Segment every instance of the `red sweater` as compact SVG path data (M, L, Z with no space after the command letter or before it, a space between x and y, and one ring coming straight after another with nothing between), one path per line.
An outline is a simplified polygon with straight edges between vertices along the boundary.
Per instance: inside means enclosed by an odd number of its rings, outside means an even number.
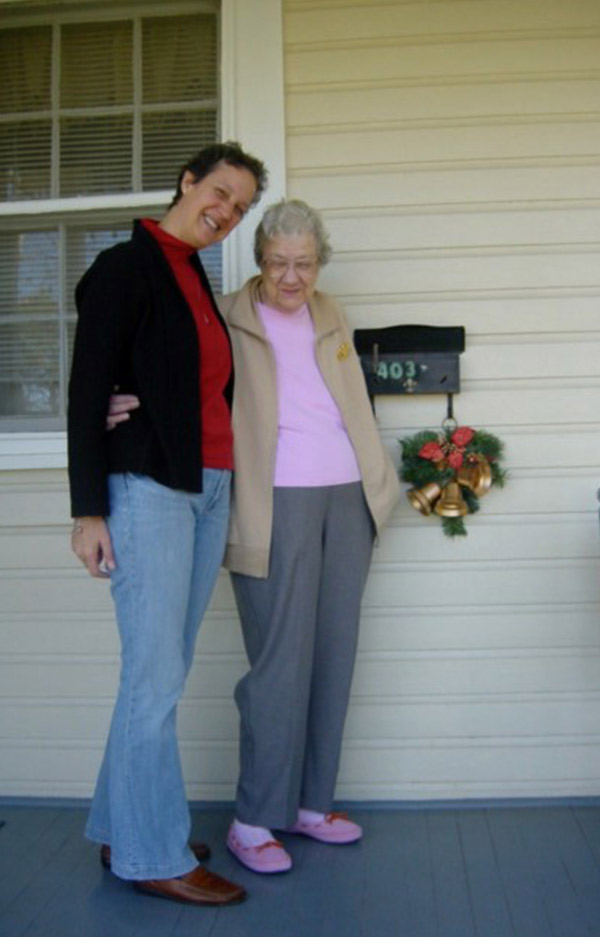
M196 249L165 231L153 219L143 219L142 224L156 239L166 257L193 315L197 329L200 355L200 395L202 430L202 463L206 468L233 469L233 439L230 410L223 393L231 374L232 364L229 344L221 324L215 314L209 297L204 291L197 273L188 261Z

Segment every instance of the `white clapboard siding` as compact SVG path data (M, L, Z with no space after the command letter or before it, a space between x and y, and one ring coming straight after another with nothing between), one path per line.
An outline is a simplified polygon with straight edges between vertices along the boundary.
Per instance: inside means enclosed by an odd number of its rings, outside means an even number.
M465 326L468 346L461 358L461 392L453 401L458 420L496 433L504 439L509 481L483 499L479 514L468 519L468 537L450 541L442 535L437 518L421 518L403 497L377 547L365 595L361 636L338 789L339 798L401 800L596 795L600 793L600 539L596 495L600 477L600 3L590 0L283 0L287 176L288 192L322 209L335 254L320 283L344 302L352 328L406 323ZM107 583L91 581L69 553L67 484L64 470L0 473L0 795L90 796L101 757L118 677L119 649ZM229 799L234 795L237 759L237 715L231 694L246 665L231 588L223 573L200 634L197 658L179 714L182 755L190 798ZM384 442L398 462L400 437L426 427L438 428L447 410L444 397L378 398L375 410Z
M362 3L291 1L285 4L287 145L290 192L323 209L335 253L320 282L344 301L353 328L406 323L465 326L468 350L461 357L461 391L453 403L458 420L502 436L510 475L506 488L490 492L468 524L468 537L453 541L442 537L437 519L420 517L403 499L379 545L365 596L362 631L339 786L339 796L393 799L599 794L600 790L600 562L596 491L600 484L600 218L600 6L591 0L566 4L558 0ZM443 397L379 398L375 408L384 440L398 461L398 439L419 429L439 426L446 412Z

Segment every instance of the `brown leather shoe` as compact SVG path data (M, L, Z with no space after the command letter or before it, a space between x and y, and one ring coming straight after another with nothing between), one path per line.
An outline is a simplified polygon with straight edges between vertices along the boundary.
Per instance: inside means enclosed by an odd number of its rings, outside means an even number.
M151 895L176 901L200 905L225 905L242 902L247 896L245 889L209 871L202 866L198 866L190 872L178 878L137 881L133 882L135 889Z
M198 842L191 842L190 845L191 850L199 862L203 862L210 859L211 853L210 849L206 844ZM103 867L109 870L111 869L111 847L105 843L100 849L100 860Z

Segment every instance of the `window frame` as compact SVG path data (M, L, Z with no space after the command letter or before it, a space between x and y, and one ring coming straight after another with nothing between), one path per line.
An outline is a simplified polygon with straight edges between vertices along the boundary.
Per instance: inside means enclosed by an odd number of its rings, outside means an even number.
M268 200L273 201L285 195L285 142L282 15L281 0L254 0L251 5L245 0L221 0L219 84L220 106L220 135L222 139L236 139L248 150L263 159L269 168ZM67 463L65 431L42 431L0 432L0 470L64 468ZM173 190L108 196L102 195L71 198L23 201L18 202L18 214L40 216L58 212L87 213L113 209L132 209L132 218L137 210L169 204ZM252 255L251 234L260 216L262 205L251 210L240 227L223 244L223 283L226 292L237 288L256 270ZM33 18L26 11L34 6L27 0L9 3L0 0L0 7L22 10L22 25L29 25ZM82 0L79 9L91 19L97 18L99 11L91 0ZM15 215L15 203L1 203L0 218ZM110 7L128 9L131 4L124 3ZM182 7L197 8L193 3L184 3ZM40 13L40 6L36 3L35 12Z

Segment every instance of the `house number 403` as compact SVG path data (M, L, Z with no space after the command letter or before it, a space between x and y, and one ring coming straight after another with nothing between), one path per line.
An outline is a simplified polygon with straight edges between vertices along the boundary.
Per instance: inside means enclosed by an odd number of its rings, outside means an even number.
M376 373L378 378L384 380L389 380L414 379L418 376L419 370L419 366L413 361L410 360L404 363L398 361L386 362L380 361L377 365Z

